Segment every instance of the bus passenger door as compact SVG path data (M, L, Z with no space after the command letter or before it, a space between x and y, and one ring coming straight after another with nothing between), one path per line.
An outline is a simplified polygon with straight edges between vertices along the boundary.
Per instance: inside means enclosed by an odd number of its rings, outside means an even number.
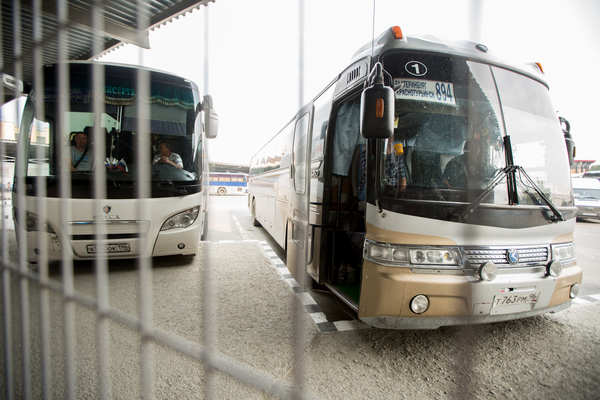
M287 267L302 289L306 287L306 265L308 245L308 210L310 187L310 179L309 164L310 148L309 137L310 107L306 106L300 113L295 125L293 140L292 157L292 167L290 171L290 189L287 231Z

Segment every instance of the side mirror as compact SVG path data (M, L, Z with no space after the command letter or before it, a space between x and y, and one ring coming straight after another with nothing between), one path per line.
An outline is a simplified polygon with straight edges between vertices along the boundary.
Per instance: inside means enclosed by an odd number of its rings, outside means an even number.
M384 85L384 78L381 64L377 63L371 75L375 74L372 85L364 90L361 96L361 135L366 139L385 139L389 138L393 135L394 125L394 92L392 88Z
M202 108L205 114L204 126L206 139L213 139L217 137L218 131L218 124L219 120L218 115L215 111L213 107L213 101L211 95L205 95L202 104Z
M565 140L566 145L567 149L570 166L572 166L574 162L574 159L576 155L576 149L574 140L572 138L570 131L570 125L569 121L562 117L559 117L559 119Z

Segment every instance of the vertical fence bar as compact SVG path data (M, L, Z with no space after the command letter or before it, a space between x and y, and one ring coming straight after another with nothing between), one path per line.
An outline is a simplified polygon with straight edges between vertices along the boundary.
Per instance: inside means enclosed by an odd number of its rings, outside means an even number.
M95 268L97 303L97 329L96 333L98 344L98 375L100 398L106 400L111 398L110 364L109 360L110 350L110 343L109 320L106 316L109 309L108 266L108 260L105 252L99 252L95 260ZM92 70L93 85L93 109L94 121L93 128L95 165L99 167L95 168L94 179L94 195L95 209L103 209L102 199L107 198L106 180L107 182L106 169L101 168L105 161L106 137L102 131L102 122L101 117L104 111L104 102L101 95L105 80L104 67L100 64L94 63ZM104 28L104 9L102 1L94 0L91 12L93 32L93 54L99 54L102 50L101 46ZM107 237L107 225L99 222L95 227L95 237L98 242L104 242Z
M476 341L475 330L472 325L464 325L459 328L457 340L460 344L459 348L462 349L457 356L457 361L458 369L469 373L455 374L456 384L452 393L453 397L457 399L464 398L464 393L468 393L472 391L476 382L471 378L476 375L473 366L474 349L473 342ZM466 6L468 18L468 40L479 43L481 32L480 18L483 6L481 1L475 0L469 0ZM468 119L475 118L471 114L471 110L469 107L469 112Z
M76 399L75 322L75 313L73 299L74 291L73 262L67 254L63 252L62 260L62 278L64 325L65 364L66 384L66 398L71 399ZM66 114L69 109L70 95L70 83L68 67L65 63L68 59L67 52L69 39L68 34L68 5L65 0L58 0L57 5L57 13L59 26L58 35L58 57L59 61L58 74L58 95L59 99L58 110L58 129L59 135L67 134ZM71 179L69 146L66 144L59 146L59 155L61 160L60 175L60 198L65 199L71 198ZM71 211L67 201L62 201L60 210L61 220L66 221L70 220ZM61 243L69 243L69 236L61 230Z
M141 376L142 394L143 399L154 399L154 372L153 363L154 357L153 344L148 335L153 327L153 309L152 304L153 300L152 281L152 262L151 258L145 256L138 258L139 278L139 288L140 296L139 300L140 320L141 352L140 356L142 377ZM143 150L147 143L143 138L150 137L149 114L149 105L146 99L150 98L150 72L140 67L137 73L137 85L136 92L138 96L137 107L139 132L136 141L139 157L139 165L145 165L147 168L139 168L138 182L139 214L141 220L147 220L150 213L149 205L150 191L149 187L150 179L150 161L148 152ZM142 42L147 28L147 17L149 10L149 4L144 0L138 0L137 4L138 10L137 26L140 42ZM138 64L143 66L144 56L143 51L140 47L138 54Z
M40 315L40 341L41 345L42 393L44 399L50 399L52 391L51 354L50 305L50 294L47 285L49 281L49 266L47 254L48 250L47 241L40 238L37 245L40 250L38 261L39 286L38 284ZM32 20L33 24L33 67L34 71L33 84L33 93L41 98L44 94L44 88L42 53L41 43L42 39L41 0L33 0L32 4L33 8ZM45 201L46 195L46 186L44 178L38 174L35 178L38 191L36 199L37 208L40 220L47 220L47 209ZM35 114L38 119L45 114L44 102L38 100L35 104ZM41 160L44 156L43 146L36 146L36 158Z
M202 261L202 293L201 297L202 317L202 334L205 348L204 365L204 399L211 399L215 397L214 392L214 379L215 375L213 355L217 348L217 338L216 334L217 330L215 326L216 317L214 298L216 294L213 284L214 278L209 255L209 247L206 247L203 252ZM209 94L209 16L208 5L204 10L204 84L204 94ZM208 181L202 185L209 185Z
M301 399L305 397L304 389L306 373L305 368L304 345L304 329L302 329L302 316L304 309L299 299L295 295L294 299L293 316L293 326L294 332L293 336L294 356L294 385L293 398L297 399ZM298 109L302 108L304 104L304 66L305 4L305 0L298 0ZM306 290L306 262L308 259L308 235L309 225L307 224L304 234L304 245L301 251L305 253L302 257L302 264L299 269L301 274L305 275L300 278L301 282L299 282L301 292ZM304 210L308 222L308 202L306 202L306 210ZM305 140L306 145L309 146L308 136ZM307 158L310 153L309 149L306 149ZM310 179L308 179L306 184L310 185ZM310 193L309 187L305 192ZM307 162L305 168L311 164Z
M22 394L24 398L31 398L31 352L29 308L29 282L26 276L28 269L28 263L26 259L26 255L21 253L19 256L19 281L21 325L21 342L22 372L23 376L22 385ZM13 52L15 61L14 66L15 78L18 82L22 80L21 70L22 66L21 16L20 1L13 0L12 4L13 10ZM20 97L20 90L16 89L16 99Z
M2 249L1 253L2 267L2 291L3 309L4 363L4 367L5 395L8 400L12 399L13 375L12 371L13 367L12 346L12 322L10 280L10 273L8 269L8 236L6 226L4 222L5 208L5 202L1 198L2 202ZM4 55L3 15L0 19L0 68L3 72L5 65ZM5 151L4 143L0 139L0 176L3 176L3 167ZM4 99L4 85L0 85L0 99ZM0 108L0 116L3 114Z

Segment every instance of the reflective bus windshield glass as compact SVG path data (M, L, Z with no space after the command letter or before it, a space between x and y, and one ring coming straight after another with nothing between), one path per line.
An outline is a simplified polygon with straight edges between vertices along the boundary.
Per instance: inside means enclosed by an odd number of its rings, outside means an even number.
M138 181L137 174L143 161L143 168L151 164L150 177L153 186L152 197L176 195L180 191L177 187L185 186L187 192L199 191L199 183L202 170L201 149L201 124L195 124L200 97L196 86L184 79L148 70L151 82L147 98L141 99L138 93L138 70L131 68L104 66L105 73L101 94L93 90L91 64L70 64L70 88L68 98L61 107L60 92L56 77L57 67L51 66L45 68L45 92L42 96L35 94L31 96L24 112L24 123L29 123L34 117L34 101L43 101L44 117L35 116L30 135L26 177L42 176L46 178L48 197L58 197L58 192L52 189L57 178L60 174L61 162L68 157L73 181L72 197L93 199L92 184L94 172L101 168L106 170L108 198L132 198L137 196L134 188ZM155 189L162 183L174 184L174 191Z
M515 165L522 166L547 196L558 205L568 205L570 200L566 163L563 139L545 86L531 78L506 70L470 61L429 54L411 53L395 53L384 58L384 68L392 75L396 89L396 127L393 137L380 145L380 188L383 196L396 199L429 200L455 202L473 201L488 187L506 163L503 145L503 136L511 135ZM518 179L519 204L543 205L534 189ZM498 184L485 199L483 203L508 204L507 184ZM516 85L520 94L515 95Z

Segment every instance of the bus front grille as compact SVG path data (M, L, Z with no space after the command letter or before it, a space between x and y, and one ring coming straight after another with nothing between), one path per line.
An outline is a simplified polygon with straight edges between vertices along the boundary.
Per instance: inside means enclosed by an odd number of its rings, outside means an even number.
M466 257L472 265L479 265L484 263L490 261L499 266L509 267L514 266L533 265L545 263L549 260L549 246L536 246L534 247L491 247L465 248ZM509 251L515 251L518 255L518 262L514 264L509 263Z

